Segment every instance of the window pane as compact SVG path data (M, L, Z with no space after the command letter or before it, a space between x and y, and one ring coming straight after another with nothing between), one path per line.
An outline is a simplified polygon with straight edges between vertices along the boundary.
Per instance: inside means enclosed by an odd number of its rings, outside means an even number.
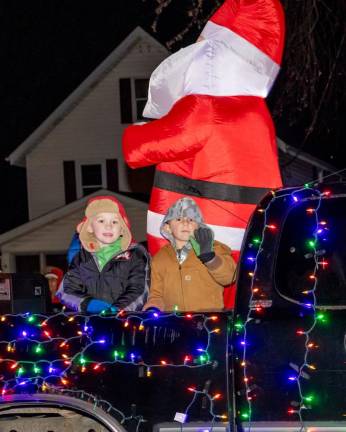
M95 165L82 165L81 168L82 182L82 186L97 185L102 185L102 172L101 165L97 164L93 164Z
M142 98L146 99L148 94L148 91L149 79L136 79L135 82L135 99Z
M83 196L86 196L103 188L100 186L96 186L94 187L87 187L83 188Z
M144 108L145 107L146 101L141 100L137 100L136 102L137 116L137 120L142 120L146 118L142 116Z
M286 297L305 304L314 302L313 291L316 293L316 305L346 305L346 229L345 218L346 198L336 198L334 199L322 199L320 206L317 213L319 219L316 219L312 210L316 207L317 200L307 200L291 210L286 220L282 233L278 254L278 259L275 271L275 281L277 290ZM316 262L318 262L318 268L315 273Z

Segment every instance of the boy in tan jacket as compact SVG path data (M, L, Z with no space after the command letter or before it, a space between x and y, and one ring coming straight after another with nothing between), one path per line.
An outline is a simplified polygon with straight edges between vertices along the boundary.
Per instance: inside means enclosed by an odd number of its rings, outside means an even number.
M214 311L223 309L223 288L232 282L236 266L231 254L231 250L224 244L214 240L213 231L204 223L200 210L195 201L187 197L178 200L168 211L161 225L161 235L171 242L160 249L153 259L151 269L151 285L148 300L143 310L158 309L162 311Z

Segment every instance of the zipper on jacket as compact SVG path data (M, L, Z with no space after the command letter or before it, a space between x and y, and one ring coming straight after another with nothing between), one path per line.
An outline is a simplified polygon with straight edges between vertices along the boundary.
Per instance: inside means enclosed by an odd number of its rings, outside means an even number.
M97 258L95 254L92 254L92 256L98 271L98 276L99 282L97 286L95 288L95 297L97 297L99 293L98 291L99 291L98 287L100 286L101 280L101 274L102 270L100 268Z
M183 265L179 264L180 281L181 297L182 297L183 309L186 310L185 303L184 293L183 291L183 287L182 270L181 272L182 268L182 266Z

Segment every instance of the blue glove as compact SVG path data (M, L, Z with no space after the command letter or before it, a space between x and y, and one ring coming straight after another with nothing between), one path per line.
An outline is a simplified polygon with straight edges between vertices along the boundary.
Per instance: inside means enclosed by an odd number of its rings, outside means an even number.
M94 299L92 299L88 304L86 310L88 313L92 313L96 314L108 309L111 307L111 304L102 300Z

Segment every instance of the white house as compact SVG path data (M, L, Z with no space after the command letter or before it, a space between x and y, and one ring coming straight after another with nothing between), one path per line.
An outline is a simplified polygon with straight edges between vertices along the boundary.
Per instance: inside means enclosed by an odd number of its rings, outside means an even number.
M122 202L125 208L129 219L132 223L132 232L135 239L140 242L146 240L146 222L147 204L129 197L107 190L101 189L101 190L38 217L16 228L1 235L0 238L2 253L2 270L5 272L24 271L28 272L37 271L43 272L47 266L57 266L62 268L66 268L66 252L77 224L83 218L87 200L92 197L98 195L112 195Z
M124 126L142 119L141 114L146 101L148 80L153 70L169 53L166 48L141 28L136 28L54 112L7 158L10 164L26 167L29 213L29 222L1 235L0 242L2 257L2 268L4 272L27 271L44 271L46 265L66 266L65 259L67 249L76 225L80 221L88 194L113 193L122 201L134 226L137 241L144 241L147 203L125 196L131 194L149 193L152 182L151 169L129 170L122 159L121 137ZM299 185L332 172L334 168L305 153L296 153L295 149L278 140L280 159L283 170L283 177L285 185Z
M117 197L122 201L134 226L137 241L145 241L146 204L140 201L128 198L118 192L139 194L150 191L152 178L150 169L130 171L123 161L121 146L122 131L127 124L142 120L141 114L146 102L148 80L153 69L169 54L166 48L141 28L137 27L94 71L7 159L13 165L26 167L29 214L29 222L0 236L0 242L2 257L2 270L8 272L29 270L44 271L46 265L62 265L70 241L77 223L81 218L86 195L101 189L118 193Z

